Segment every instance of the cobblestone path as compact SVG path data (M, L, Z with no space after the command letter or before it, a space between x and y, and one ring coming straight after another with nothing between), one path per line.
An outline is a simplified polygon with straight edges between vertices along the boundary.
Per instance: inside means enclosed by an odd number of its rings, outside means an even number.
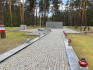
M30 46L28 47L16 54L4 61L5 62L0 63L0 70L70 70L67 57L63 41L62 36L62 29L53 29L51 33L50 33L46 36L34 43Z

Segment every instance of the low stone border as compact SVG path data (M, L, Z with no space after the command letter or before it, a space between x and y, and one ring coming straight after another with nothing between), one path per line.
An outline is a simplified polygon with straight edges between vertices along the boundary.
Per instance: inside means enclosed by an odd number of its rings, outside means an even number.
M67 54L70 67L71 70L78 70L78 66L79 66L78 62L79 60L75 52L74 53L74 48L73 50L72 46L68 46L68 39L65 37L64 32L62 35L63 37L66 50Z
M13 55L17 53L23 49L27 47L35 42L48 34L49 33L42 35L30 41L30 43L25 43L9 51L4 53L5 54L0 55L0 64L2 62Z
M69 34L83 34L84 32L79 31L68 28L65 28L76 32L70 33L66 32ZM64 29L64 31L65 31L65 30Z

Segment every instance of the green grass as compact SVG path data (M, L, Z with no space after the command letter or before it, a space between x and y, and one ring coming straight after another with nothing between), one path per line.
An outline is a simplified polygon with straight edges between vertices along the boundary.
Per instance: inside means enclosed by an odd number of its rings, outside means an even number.
M69 28L73 30L80 31L80 27L79 26L76 30L74 26L69 26L66 28ZM84 31L84 27L82 27L82 31ZM93 31L93 29L89 28L91 29L89 31ZM87 27L86 31L88 31L88 29Z
M20 27L11 27L13 28L9 27L5 27L6 31L11 30L20 30ZM37 29L41 27L38 26L33 26L35 27L31 26L27 26L27 29Z
M6 38L4 39L0 39L0 54L1 54L14 48L24 43L25 43L25 42L27 38L28 37L30 37L30 39L33 39L37 37L37 36L25 36L24 34L28 33L26 32L10 32L7 30L20 30L20 27L11 27L13 28L9 27L5 27L6 31ZM27 29L38 29L39 27L38 26L32 27L28 26L30 27L27 27Z
M13 28L9 27L5 27L6 31L11 30L20 30L20 27L11 27Z
M33 26L35 27L31 26L28 26L27 29L39 29L41 27L37 26Z
M82 59L80 58L85 57L87 62L88 62L88 64L89 70L93 70L93 33L89 33L85 35L81 34L68 34L68 38L72 40L72 45L79 59Z
M0 54L1 54L16 47L26 42L27 37L30 37L30 39L33 39L37 37L38 36L25 36L24 34L28 33L26 32L10 32L6 31L6 38L4 39L0 39Z

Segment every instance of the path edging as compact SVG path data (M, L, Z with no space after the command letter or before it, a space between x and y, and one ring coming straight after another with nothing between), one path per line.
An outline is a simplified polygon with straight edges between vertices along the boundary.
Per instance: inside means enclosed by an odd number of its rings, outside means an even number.
M45 34L40 36L30 41L30 43L25 43L11 50L0 55L0 63L12 56L25 48L37 41L48 34L48 33Z
M73 48L71 47L73 46L68 46L68 39L66 39L64 33L62 35L63 37L66 50L68 58L68 60L70 67L71 70L78 70L78 66L79 66L78 62L79 60Z
M69 28L65 28L71 30L76 31L76 33L70 33L66 32L69 34L83 34L83 32L75 30ZM65 30L64 29L64 31L65 31Z

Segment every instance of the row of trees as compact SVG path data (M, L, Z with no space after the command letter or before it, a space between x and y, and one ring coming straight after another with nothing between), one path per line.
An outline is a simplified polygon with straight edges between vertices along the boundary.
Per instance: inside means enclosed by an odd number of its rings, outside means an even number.
M80 28L81 32L83 28L81 27L84 26L86 27L84 27L84 31L85 31L87 27L89 31L89 26L93 25L93 4L92 0L68 0L66 4L66 8L64 12L64 21L66 25L70 25L70 26L74 25L76 30L78 26L81 26Z
M54 15L50 17L51 21L63 21L64 23L64 25L69 26L75 26L75 28L76 30L79 26L81 31L83 30L84 32L86 29L90 30L90 26L93 26L93 1L91 0L68 0L65 6L65 10L61 11L60 10L55 12L58 14L52 14Z
M35 26L39 25L40 14L41 16L42 14L42 25L45 26L46 21L50 20L49 19L49 15L48 14L52 12L53 12L53 15L56 15L59 7L58 3L59 4L63 1L59 0L1 0L2 7L4 19L4 22L5 26L12 26L10 27L16 26L20 26L20 24L33 25L31 26L37 25ZM51 7L49 6L53 5L52 8L52 9L50 9ZM39 9L39 12L36 11Z
M48 14L52 12L53 12L53 15L57 15L57 13L59 6L58 4L61 4L59 3L63 1L57 0L0 0L0 25L4 25L8 27L12 26L10 27L16 27L21 25L25 25L24 24L29 26L30 25L34 26L35 24L36 26L39 25L40 21L39 23L40 19L39 21L40 17L41 14L42 16L41 20L42 18L42 26L45 26L47 20L48 21L49 19ZM52 8L54 9L50 9L51 7L49 6L53 5ZM37 9L39 9L39 12L37 12ZM5 34L1 35L4 36L3 39L5 36ZM37 15L38 13L39 15Z
M92 14L93 16L93 4L92 0L68 0L66 4L66 7L64 11L60 10L59 9L59 4L62 4L62 1L60 0L25 0L27 1L21 0L1 0L2 7L1 7L3 11L3 13L2 13L4 16L4 22L5 26L20 26L20 24L32 25L32 26L36 25L40 25L39 24L40 15L42 15L42 25L45 26L46 21L64 21L64 25L74 25L76 29L79 26L81 26L81 31L82 29L83 24L85 26L84 30L85 30L87 26L93 25L92 23L93 21L92 17L93 18ZM50 12L52 16L49 19L49 14ZM37 9L39 9L39 12L37 12ZM89 27L88 28L89 30Z

